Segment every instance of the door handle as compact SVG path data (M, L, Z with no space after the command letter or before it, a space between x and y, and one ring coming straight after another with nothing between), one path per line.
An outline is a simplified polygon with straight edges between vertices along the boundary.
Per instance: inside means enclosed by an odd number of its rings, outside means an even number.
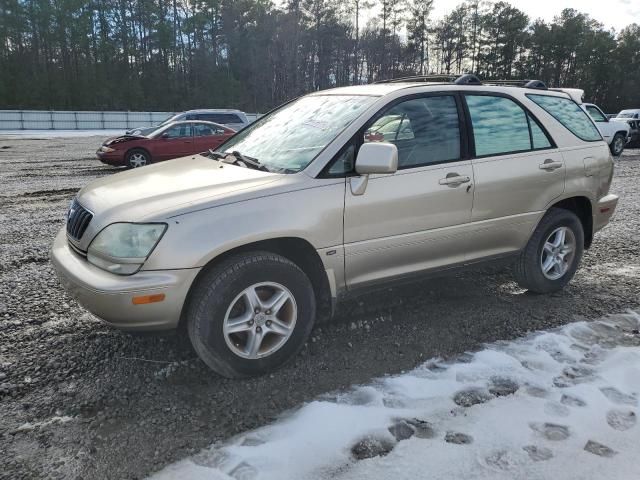
M563 166L563 163L558 161L554 161L550 159L546 159L543 163L539 165L539 169L549 171L553 171Z
M452 187L456 187L462 184L470 182L470 176L462 176L456 173L449 173L446 177L439 180L439 185L446 185Z

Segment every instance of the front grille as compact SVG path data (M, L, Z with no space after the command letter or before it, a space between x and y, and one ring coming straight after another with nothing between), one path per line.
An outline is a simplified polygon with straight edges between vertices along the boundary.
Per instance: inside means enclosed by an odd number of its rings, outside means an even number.
M93 217L93 214L83 207L74 199L69 209L67 217L67 235L76 240L80 240L85 232L89 224Z

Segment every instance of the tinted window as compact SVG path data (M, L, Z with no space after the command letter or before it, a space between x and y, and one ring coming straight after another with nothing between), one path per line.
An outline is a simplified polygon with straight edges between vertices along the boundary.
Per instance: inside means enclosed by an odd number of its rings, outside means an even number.
M210 121L215 123L224 124L242 124L243 122L241 118L237 114L223 113L211 113L207 114L198 114L197 117L200 120Z
M182 113L178 114L172 115L162 121L160 125L165 125L172 122L182 120L186 119L185 118L185 113Z
M173 126L169 128L162 133L164 137L165 133L168 138L174 138L189 137L192 135L191 128L191 124L182 124Z
M591 116L594 121L599 122L605 122L606 118L599 109L594 106L587 106L586 108L590 116Z
M529 115L529 122L531 130L531 137L533 144L533 149L541 149L553 147L549 139L535 119Z
M332 163L328 170L327 169L327 174L332 176L341 175L348 173L353 171L355 166L355 146L353 143L344 148L343 150L336 158Z
M451 96L433 96L408 100L391 107L386 111L365 131L364 142L386 142L395 144L398 149L398 168L406 168L460 159L460 142L459 119L455 98Z
M475 141L476 156L483 156L514 152L525 151L532 149L529 127L526 112L516 103L508 98L484 95L467 95L466 99L470 114Z
M532 94L527 94L528 97L546 111L577 137L586 141L595 141L603 139L598 130L588 116L575 102L568 98L558 97L546 95Z
M196 136L206 136L215 135L215 131L214 130L211 126L203 124L195 124L194 126L193 124L194 134Z

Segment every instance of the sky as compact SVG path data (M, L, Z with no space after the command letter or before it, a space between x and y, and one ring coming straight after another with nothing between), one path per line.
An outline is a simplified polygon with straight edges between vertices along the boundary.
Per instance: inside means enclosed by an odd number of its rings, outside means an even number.
M553 17L559 15L564 8L573 8L581 12L589 14L593 18L604 24L606 28L613 28L619 31L633 23L640 23L640 0L506 0L507 2L523 11L529 16L531 21L540 18L550 22ZM458 5L464 0L434 0L434 9L432 15L432 19L440 19L453 10ZM367 19L376 15L378 11L375 7L361 18L362 26L366 23Z
M540 18L550 21L565 8L572 8L585 13L604 24L608 28L614 28L618 31L634 22L640 24L640 0L531 0L507 0L507 2L525 12L533 20ZM441 18L462 2L458 0L434 0L434 18Z

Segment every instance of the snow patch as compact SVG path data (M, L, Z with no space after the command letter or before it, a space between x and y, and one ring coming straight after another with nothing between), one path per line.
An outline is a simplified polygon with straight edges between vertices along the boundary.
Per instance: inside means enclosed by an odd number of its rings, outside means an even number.
M347 394L330 395L307 404L273 424L236 437L169 466L152 476L152 480L189 479L283 480L366 479L480 479L534 479L640 478L640 465L637 461L640 428L637 424L640 390L640 316L631 313L609 317L597 322L578 322L555 330L533 334L521 340L493 343L477 353L464 355L463 361L446 362L437 358L406 374L377 380L370 385L355 387Z
M48 426L52 424L62 424L67 423L74 420L74 417L68 416L56 416L37 422L27 422L23 424L16 428L13 432L16 433L31 431L36 429Z

